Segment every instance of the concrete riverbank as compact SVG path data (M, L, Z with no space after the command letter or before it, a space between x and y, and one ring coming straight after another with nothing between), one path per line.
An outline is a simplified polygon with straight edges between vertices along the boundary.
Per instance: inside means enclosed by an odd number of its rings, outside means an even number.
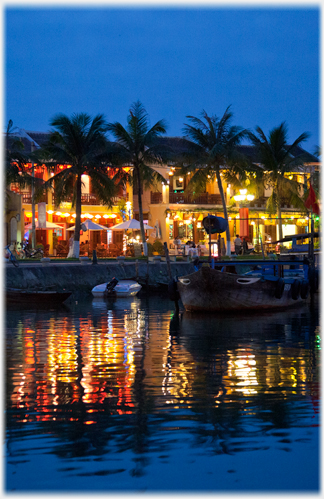
M29 288L39 289L44 287L55 286L59 289L66 289L71 291L75 294L84 293L90 293L92 288L97 285L109 281L114 277L118 279L133 279L139 282L140 284L149 288L158 288L159 286L168 284L169 280L167 265L165 262L156 263L139 261L138 262L112 263L105 263L101 262L97 264L90 263L86 264L77 263L73 264L66 263L56 263L52 262L45 267L40 264L28 265L21 265L17 268L10 266L6 266L5 273L5 281L7 287L24 289ZM172 262L171 265L172 276L182 276L194 271L193 264L188 262Z

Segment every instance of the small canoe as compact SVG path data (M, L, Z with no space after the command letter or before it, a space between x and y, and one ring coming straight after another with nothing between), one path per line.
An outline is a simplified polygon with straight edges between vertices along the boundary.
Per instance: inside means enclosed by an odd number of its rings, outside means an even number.
M121 280L113 287L112 292L116 297L124 297L135 296L140 290L143 287L134 280ZM108 283L107 282L96 286L92 289L92 295L97 298L101 298L105 296L106 291Z
M43 306L47 304L49 307L60 304L67 300L71 296L72 292L65 291L47 290L22 290L24 289L6 288L6 300L7 304L26 305L36 306L35 305Z

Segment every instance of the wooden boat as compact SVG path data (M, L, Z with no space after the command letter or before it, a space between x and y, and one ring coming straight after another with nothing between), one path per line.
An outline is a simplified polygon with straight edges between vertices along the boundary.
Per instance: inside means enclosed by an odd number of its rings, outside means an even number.
M303 302L308 297L308 281L294 278L282 278L275 276L263 276L239 275L210 268L209 266L202 266L197 272L178 278L177 287L181 300L186 311L221 312L251 310L266 310L284 308Z
M71 296L72 292L65 291L49 290L38 290L7 288L6 291L6 300L7 304L23 305L38 306L46 306L50 307L52 306L61 304L65 301Z
M102 298L106 296L127 297L135 296L140 290L143 287L134 280L120 280L114 279L109 283L105 283L95 286L92 290L92 295L96 298ZM107 287L113 283L114 285L110 286L110 293L107 293Z

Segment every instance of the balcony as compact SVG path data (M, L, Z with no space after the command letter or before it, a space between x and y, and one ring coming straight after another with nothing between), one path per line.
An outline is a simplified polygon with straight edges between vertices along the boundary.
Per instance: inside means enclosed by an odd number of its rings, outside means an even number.
M162 193L158 192L152 192L151 190L151 204L161 204L162 202Z
M95 194L91 194L87 193L81 195L81 204L84 205L95 205L102 206L102 202L99 199ZM112 199L112 203L113 205L117 205L122 196L117 196L113 198ZM69 196L69 197L65 199L65 201L70 202L72 202L72 196ZM55 200L55 195L54 198L54 205L56 205Z
M268 197L262 196L252 201L248 206L251 208L260 208L265 209L267 203ZM290 204L290 203L287 199L283 198L281 200L281 208L284 209L292 209L295 207L294 206Z
M220 194L214 194L204 193L196 196L190 195L186 195L182 193L173 193L169 192L169 204L193 204L197 205L201 204L214 205L221 205L222 203Z
M190 195L186 195L182 193L177 193L169 192L169 204L193 204L197 205L201 204L210 205L221 205L222 203L220 194L214 194L204 193L196 196ZM162 204L162 193L158 192L151 192L151 204Z
M264 209L266 205L267 199L267 198L263 196L259 196L261 197L255 199L246 206L249 206L251 208L262 208Z
M32 197L31 193L27 193L26 192L22 193L17 193L22 195L22 200L23 204L31 204L32 202ZM47 203L47 194L44 194L41 196L42 197L37 199L37 203L43 202Z

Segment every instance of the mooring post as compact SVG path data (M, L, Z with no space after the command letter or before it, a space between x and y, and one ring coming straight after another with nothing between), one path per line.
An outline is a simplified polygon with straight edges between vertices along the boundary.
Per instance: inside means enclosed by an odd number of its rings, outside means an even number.
M169 252L167 244L167 242L164 242L164 250L166 258L167 266L168 276L170 280L172 279L172 275L170 259Z
M211 262L211 227L210 214L208 214L209 230L209 262Z

